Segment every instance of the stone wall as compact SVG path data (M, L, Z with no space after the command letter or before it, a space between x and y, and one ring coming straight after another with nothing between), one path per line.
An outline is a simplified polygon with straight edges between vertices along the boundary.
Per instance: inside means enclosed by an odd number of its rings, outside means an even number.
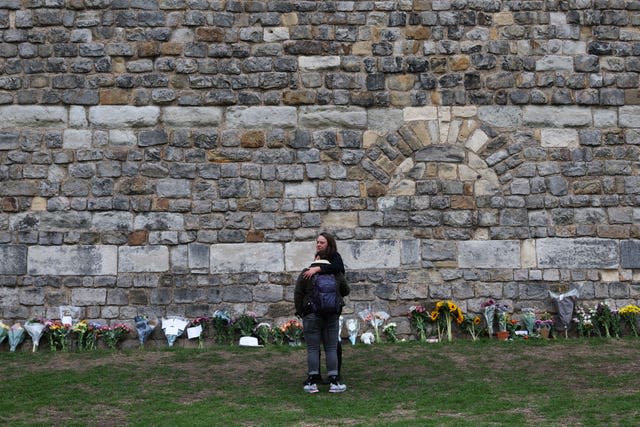
M467 311L477 311L488 297L508 303L516 312L525 306L552 311L548 294L580 286L583 303L607 299L616 305L639 302L640 134L640 1L606 0L534 1L462 0L396 1L26 0L0 0L0 318L57 317L58 305L82 306L86 318L106 321L132 319L135 314L199 316L225 306L237 314L248 308L275 322L292 316L293 281L312 256L314 235L326 229L336 234L352 288L347 314L369 306L388 311L400 321L400 333L409 331L404 315L411 304L452 297Z

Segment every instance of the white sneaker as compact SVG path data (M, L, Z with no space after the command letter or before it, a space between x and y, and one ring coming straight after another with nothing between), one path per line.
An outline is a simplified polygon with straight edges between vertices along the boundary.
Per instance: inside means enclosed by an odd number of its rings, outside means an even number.
M346 391L347 387L345 384L341 384L338 380L336 376L332 376L331 378L330 376L330 385L329 392L332 393L340 393Z
M305 382L303 388L304 391L308 393L318 393L319 391L314 377L310 375Z

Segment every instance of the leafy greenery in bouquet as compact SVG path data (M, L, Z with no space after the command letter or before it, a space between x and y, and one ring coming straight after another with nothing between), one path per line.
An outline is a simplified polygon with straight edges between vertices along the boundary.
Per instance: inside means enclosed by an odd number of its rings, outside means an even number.
M597 304L593 318L594 326L599 335L607 338L620 336L621 328L620 315L619 317L618 312L611 309L608 302L604 301Z
M127 335L131 332L131 328L127 324L121 323L111 325L105 325L101 326L98 332L99 335L103 340L108 348L112 350L116 350L119 343L124 340Z
M46 329L46 333L51 351L55 351L59 350L64 351L68 351L70 334L72 326L71 324L64 324L59 320L49 320L45 323Z
M483 320L481 315L469 316L471 315L465 315L463 321L460 325L462 330L470 335L473 341L477 341L480 337L484 329L483 324Z
M422 305L410 306L408 315L412 327L416 330L416 334L420 342L427 342L427 327L430 316L426 308Z
M254 331L255 336L259 339L259 342L263 345L267 345L270 340L272 333L272 328L270 324L266 322L262 322L255 326Z
M85 351L94 350L96 346L99 325L92 323L88 322L85 320L81 320L72 326L71 332L75 337L76 345L79 351Z
M249 311L244 313L237 318L234 323L233 326L235 333L240 336L253 336L254 329L258 323L257 318L257 313Z
M211 319L212 321L212 326L214 333L214 339L217 344L229 344L232 340L232 335L233 333L231 316L227 310L220 309L215 311Z
M382 330L385 337L387 341L391 343L395 343L399 341L397 335L397 325L395 322L391 322L384 325L384 326Z

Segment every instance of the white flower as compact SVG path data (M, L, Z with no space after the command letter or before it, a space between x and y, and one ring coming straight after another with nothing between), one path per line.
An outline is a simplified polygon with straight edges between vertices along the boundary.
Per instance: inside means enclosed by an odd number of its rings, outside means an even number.
M366 332L361 335L361 341L365 344L373 344L373 343L375 340L373 333L369 332Z

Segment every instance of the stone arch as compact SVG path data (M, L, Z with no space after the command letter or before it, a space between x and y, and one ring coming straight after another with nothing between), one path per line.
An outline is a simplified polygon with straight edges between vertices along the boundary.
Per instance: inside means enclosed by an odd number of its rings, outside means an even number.
M430 190L417 188L424 179L432 177L460 181L465 188L465 194L476 196L489 196L502 194L500 178L486 160L492 153L483 153L492 141L481 122L475 118L475 108L463 107L426 107L405 110L404 123L398 128L392 131L384 132L372 130L366 132L364 138L365 153L359 165L371 179L367 183L367 195L372 196L414 196Z

